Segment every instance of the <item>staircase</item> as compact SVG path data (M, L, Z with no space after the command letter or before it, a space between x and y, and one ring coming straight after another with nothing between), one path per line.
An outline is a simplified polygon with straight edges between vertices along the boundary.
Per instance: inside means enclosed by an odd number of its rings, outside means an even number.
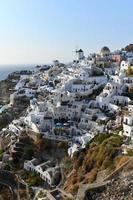
M107 175L106 174L106 170L101 170L103 171L99 171L97 175L96 182L98 183L99 182L103 182L103 181Z

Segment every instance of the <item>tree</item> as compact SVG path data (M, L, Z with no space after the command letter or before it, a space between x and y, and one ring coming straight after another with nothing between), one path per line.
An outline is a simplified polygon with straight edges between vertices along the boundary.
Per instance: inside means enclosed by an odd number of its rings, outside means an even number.
M36 145L39 151L42 151L44 148L44 140L41 135L38 135L37 138Z

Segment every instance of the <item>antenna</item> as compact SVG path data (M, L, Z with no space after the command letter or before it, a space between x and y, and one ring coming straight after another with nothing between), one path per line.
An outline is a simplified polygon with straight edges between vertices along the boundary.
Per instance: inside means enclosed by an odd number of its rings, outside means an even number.
M75 48L77 54L78 51L78 46L77 44Z
M76 44L75 51L73 51L75 54L76 60L77 58L78 48L78 44L77 46Z

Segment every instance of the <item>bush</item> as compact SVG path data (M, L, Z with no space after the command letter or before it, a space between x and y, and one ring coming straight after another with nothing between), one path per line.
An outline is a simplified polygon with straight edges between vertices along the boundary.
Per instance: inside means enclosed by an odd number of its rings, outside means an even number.
M28 157L32 157L34 154L33 146L29 145L30 146L26 146L24 149L24 154L30 156Z
M93 142L97 143L98 144L104 143L102 142L104 141L113 135L114 134L101 133L103 134L99 133L101 134L96 135L92 141Z
M77 177L73 177L72 182L73 185L77 183Z
M92 171L88 173L86 180L87 182L91 183L95 181L97 176L97 172L98 172L97 168L95 168L91 170Z
M107 143L113 146L114 147L120 147L122 145L123 141L122 137L118 135L114 135L110 137L109 138L104 140L102 144L102 146L106 146L107 144Z
M84 180L84 178L83 174L80 174L79 177L79 182L80 182Z
M67 173L71 172L73 168L73 164L71 158L69 157L64 157L61 162L61 164L62 164L64 168L66 173Z
M133 156L133 150L128 150L127 153L128 156Z
M39 175L33 172L34 173L29 174L27 181L30 187L31 186L37 186L44 182L39 176Z
M63 149L67 149L67 143L65 142L59 142L57 146L58 148Z
M2 160L4 151L1 149L0 150L0 160Z
M113 165L113 161L109 158L111 157L106 157L102 164L101 169L103 170L107 168L108 168Z
M86 145L86 149L89 149L90 147L90 143L89 141Z
M78 191L79 186L80 185L76 184L72 187L72 192L75 193Z
M76 165L75 167L78 168L82 165L84 158L84 157L81 153L81 156L80 154L77 160Z

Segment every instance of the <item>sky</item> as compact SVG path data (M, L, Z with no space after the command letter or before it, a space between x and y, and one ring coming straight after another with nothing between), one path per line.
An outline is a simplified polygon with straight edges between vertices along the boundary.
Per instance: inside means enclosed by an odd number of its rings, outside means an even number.
M58 59L63 62L67 62L72 60L76 57L74 52L76 48L82 48L87 56L91 52L98 52L104 45L108 46L111 50L118 49L130 43L133 43L133 16L132 12L133 4L133 0L0 0L0 65L5 64L40 64L51 63L54 59Z

